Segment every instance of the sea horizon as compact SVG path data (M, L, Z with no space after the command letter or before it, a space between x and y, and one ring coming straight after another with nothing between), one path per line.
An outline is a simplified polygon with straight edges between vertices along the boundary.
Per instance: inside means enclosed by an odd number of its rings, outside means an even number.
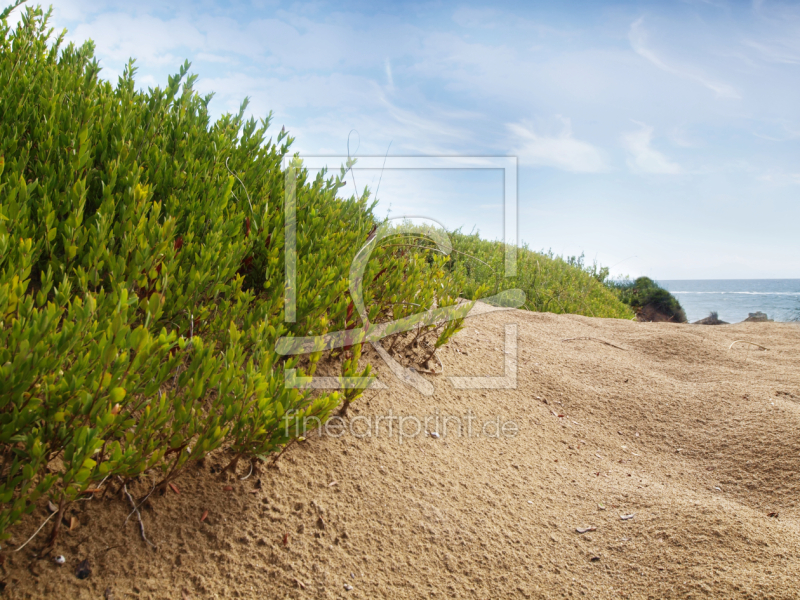
M732 323L744 321L750 313L763 312L772 320L783 322L796 321L800 316L800 278L765 278L761 279L685 279L657 280L660 285L669 291L678 299L685 311L690 323L706 317L712 312L716 312L721 320Z

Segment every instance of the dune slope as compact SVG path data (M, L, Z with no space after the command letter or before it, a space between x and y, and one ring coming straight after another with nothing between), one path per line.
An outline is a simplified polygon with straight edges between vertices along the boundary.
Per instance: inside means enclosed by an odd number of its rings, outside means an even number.
M141 513L147 536L158 548L146 546L125 498L85 501L74 511L74 527L60 538L54 553L66 556L65 566L36 557L45 536L18 553L7 552L29 537L45 516L45 507L27 518L4 549L5 598L491 598L662 598L667 597L794 598L800 569L800 435L800 328L790 324L750 323L714 327L625 321L505 310L469 319L466 328L440 353L445 375L424 375L437 389L429 398L395 379L374 352L366 354L389 389L369 392L348 414L355 434L310 439L289 449L276 465L249 476L243 464L235 479L215 473L228 460L217 454L176 483L177 490L149 502ZM445 376L503 375L504 326L516 323L518 340L516 389L455 389ZM406 420L402 442L386 418L375 432L375 418L390 415L434 419L427 429L438 434L413 436L414 421ZM481 435L482 424L499 418L507 435ZM92 575L82 580L75 577L79 561L88 559ZM143 497L151 485L143 478L131 492ZM453 417L445 433L440 418L461 416L461 436Z

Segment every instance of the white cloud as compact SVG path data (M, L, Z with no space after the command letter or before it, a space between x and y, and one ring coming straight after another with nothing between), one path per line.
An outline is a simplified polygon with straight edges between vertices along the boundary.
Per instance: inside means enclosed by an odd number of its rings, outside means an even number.
M681 167L668 159L662 154L651 147L651 143L653 135L653 128L641 123L636 123L641 126L639 130L627 133L622 136L623 144L628 152L629 156L627 163L631 170L641 173L658 174L677 174L682 172Z
M257 113L272 109L279 113L302 109L311 109L315 111L339 110L342 114L378 108L381 104L376 83L362 76L343 73L332 73L325 75L311 73L283 78L265 75L260 76L234 71L217 78L201 77L195 88L201 93L215 92L215 98L225 104L225 110L237 110L244 96L250 96L252 100L251 110Z
M531 125L522 123L507 124L507 128L515 138L515 151L522 165L547 166L571 172L596 173L608 170L602 152L589 143L574 138L571 129L571 123L569 119L561 119L563 128L560 134L552 137L537 134Z
M647 46L647 34L642 26L643 18L641 18L631 24L629 32L629 40L634 51L660 69L680 77L698 82L707 88L715 92L718 96L728 98L740 98L738 91L732 86L709 78L699 71L692 67L683 66L679 67L668 63L662 59Z
M183 62L183 56L174 55L170 52L182 48L193 50L202 48L204 44L204 37L192 24L181 18L177 18L167 21L148 15L132 16L121 13L99 15L92 23L79 25L70 32L69 39L80 41L90 38L95 41L98 55L109 58L118 63L124 63L130 57L136 58L139 64L158 66L166 65L173 66Z
M88 15L104 8L99 3L89 3L78 0L57 0L53 3L53 17L58 21L77 21L84 20ZM25 5L22 6L23 11Z

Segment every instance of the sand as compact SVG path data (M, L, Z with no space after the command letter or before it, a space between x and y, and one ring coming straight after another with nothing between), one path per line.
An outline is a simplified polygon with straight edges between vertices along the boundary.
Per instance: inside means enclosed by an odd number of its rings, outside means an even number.
M499 417L500 423L513 422L499 438L448 430L429 423L435 433L402 440L383 423L379 436L311 437L287 451L275 467L249 476L246 464L228 481L215 473L229 458L222 452L181 477L166 495L153 499L143 511L143 524L156 550L146 545L123 497L84 501L73 512L76 527L60 536L54 554L64 554L67 564L58 567L50 557L36 559L45 537L16 554L8 551L29 537L47 513L44 506L25 520L1 553L6 598L522 598L797 598L800 578L800 435L800 328L792 324L750 323L712 327L597 319L506 310L469 319L465 330L439 352L446 373L421 375L436 387L429 397L396 380L372 351L366 356L389 389L368 392L349 412L358 434L377 416L473 415L473 427ZM504 325L518 325L517 389L456 390L446 375L503 375ZM92 573L78 580L75 569L86 558ZM131 491L144 496L151 485L145 476Z

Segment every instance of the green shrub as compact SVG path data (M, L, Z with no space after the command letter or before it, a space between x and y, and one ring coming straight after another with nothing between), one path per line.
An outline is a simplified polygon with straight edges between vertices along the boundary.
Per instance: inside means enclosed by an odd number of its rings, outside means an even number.
M352 328L359 319L348 290L349 264L377 224L367 195L338 200L343 177L313 177L300 168L296 182L297 311L293 322L286 322L284 311L285 171L280 167L293 139L283 131L267 141L269 119L244 121L245 101L237 115L226 115L212 123L207 112L211 97L195 94L187 62L164 89L136 90L132 61L114 86L100 78L92 43L63 45L64 34L51 41L47 12L28 8L16 30L0 24L0 461L0 537L45 494L59 507L53 538L69 503L110 478L122 484L150 469L158 470L162 487L193 461L222 446L232 450L232 462L266 456L291 443L295 424L310 416L323 422L341 401L353 402L363 390L317 393L285 386L286 370L312 375L323 353L287 358L274 350L280 336L305 336ZM373 252L365 271L364 301L371 323L454 303L459 294L456 276L445 269L446 257L432 255L419 241L401 249L383 241ZM327 353L325 360L339 360L342 376L364 376L370 371L359 366L360 344ZM456 328L422 328L442 344Z
M609 282L610 287L615 290L620 299L639 313L646 308L654 310L668 320L681 323L687 322L685 313L678 300L668 291L648 277L639 277L633 282L626 280Z
M538 312L570 313L596 317L619 318L634 318L632 310L619 300L603 283L608 275L608 269L585 268L582 257L561 258L549 253L539 253L529 250L527 246L517 248L517 273L515 277L504 277L505 247L501 242L483 240L476 234L467 235L456 231L451 236L455 252L451 255L451 267L456 274L466 280L464 289L467 294L473 294L483 285L491 295L503 290L518 288L524 291L527 298L524 308Z

